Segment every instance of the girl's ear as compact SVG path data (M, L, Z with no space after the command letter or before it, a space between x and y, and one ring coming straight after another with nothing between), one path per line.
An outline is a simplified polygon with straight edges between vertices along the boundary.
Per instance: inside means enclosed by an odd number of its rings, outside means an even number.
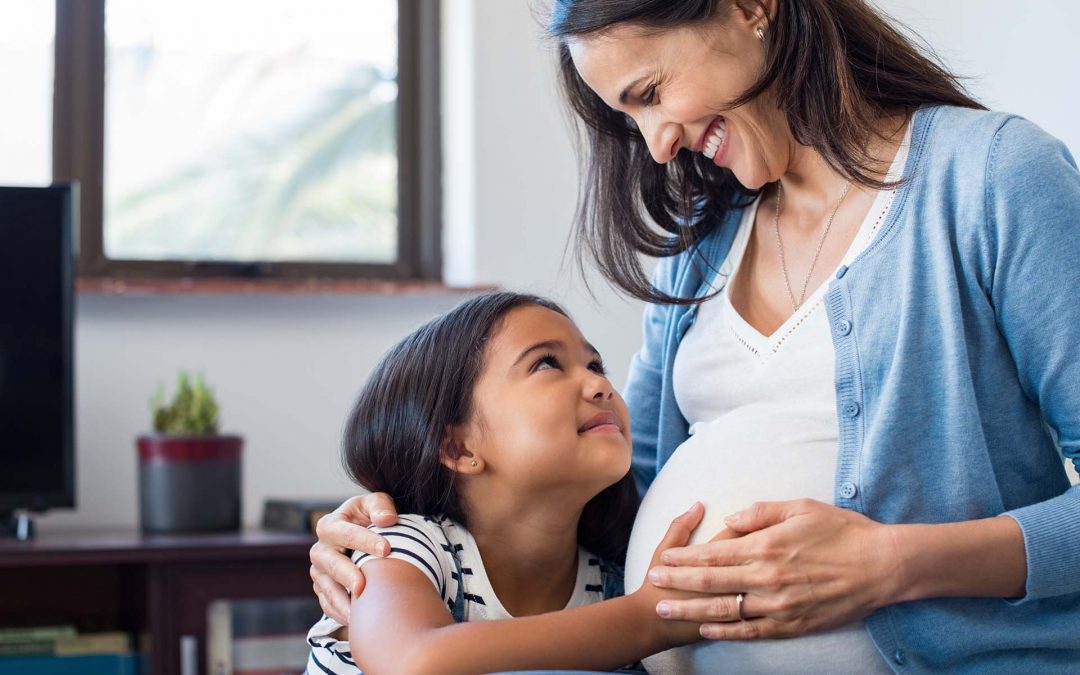
M452 471L465 475L475 475L481 473L484 469L484 463L483 459L465 447L460 429L453 427L448 427L440 446L439 457L441 463Z

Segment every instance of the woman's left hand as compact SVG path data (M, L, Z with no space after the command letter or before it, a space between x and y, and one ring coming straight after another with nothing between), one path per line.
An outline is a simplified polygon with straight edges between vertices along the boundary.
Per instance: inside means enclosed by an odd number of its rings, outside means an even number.
M897 598L902 584L898 552L891 527L851 511L809 499L780 502L760 502L725 519L728 527L745 535L739 538L670 549L661 556L664 565L650 570L650 578L656 586L714 594L710 599L668 600L665 618L703 623L701 633L707 639L742 640L789 637L837 626L862 618ZM734 598L743 593L741 619Z

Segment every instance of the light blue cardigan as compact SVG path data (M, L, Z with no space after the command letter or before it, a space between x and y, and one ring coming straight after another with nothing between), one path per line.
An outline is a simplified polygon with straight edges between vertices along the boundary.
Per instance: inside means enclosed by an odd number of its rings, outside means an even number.
M939 599L891 605L867 617L868 630L878 648L896 672L1080 672L1080 488L1069 486L1061 454L1080 465L1080 173L1064 145L1021 117L938 106L916 112L905 180L875 241L831 282L825 299L836 353L835 385L840 441L833 503L885 523L943 523L1008 514L1022 527L1029 565L1025 598L1014 602L995 599ZM625 392L633 420L634 474L642 493L689 432L672 393L672 369L678 345L695 318L695 307L649 305L644 318L644 346L634 358ZM660 261L654 282L663 291L685 297L703 294L729 250L741 213L734 212L692 252Z

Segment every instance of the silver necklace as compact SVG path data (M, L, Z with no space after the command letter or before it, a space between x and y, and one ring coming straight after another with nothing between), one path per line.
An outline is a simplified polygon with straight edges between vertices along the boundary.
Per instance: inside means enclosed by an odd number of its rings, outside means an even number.
M839 208L849 191L851 184L849 180L845 186L829 218L825 229L819 241L810 266L804 279L799 299L796 300L791 286L778 224L781 210L782 183L778 182L774 220L774 229L786 287L792 303L793 310L797 311L804 301L808 284L824 242L828 234L834 219Z

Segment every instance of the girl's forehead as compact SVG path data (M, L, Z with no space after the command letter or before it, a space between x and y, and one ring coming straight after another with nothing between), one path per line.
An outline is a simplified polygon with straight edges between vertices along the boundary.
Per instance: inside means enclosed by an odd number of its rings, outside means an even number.
M547 342L559 342L571 348L575 348L580 344L585 343L585 339L575 324L567 317L557 312L541 306L530 305L513 309L506 315L493 333L488 346L488 359L492 361L516 360L522 351L534 345Z

